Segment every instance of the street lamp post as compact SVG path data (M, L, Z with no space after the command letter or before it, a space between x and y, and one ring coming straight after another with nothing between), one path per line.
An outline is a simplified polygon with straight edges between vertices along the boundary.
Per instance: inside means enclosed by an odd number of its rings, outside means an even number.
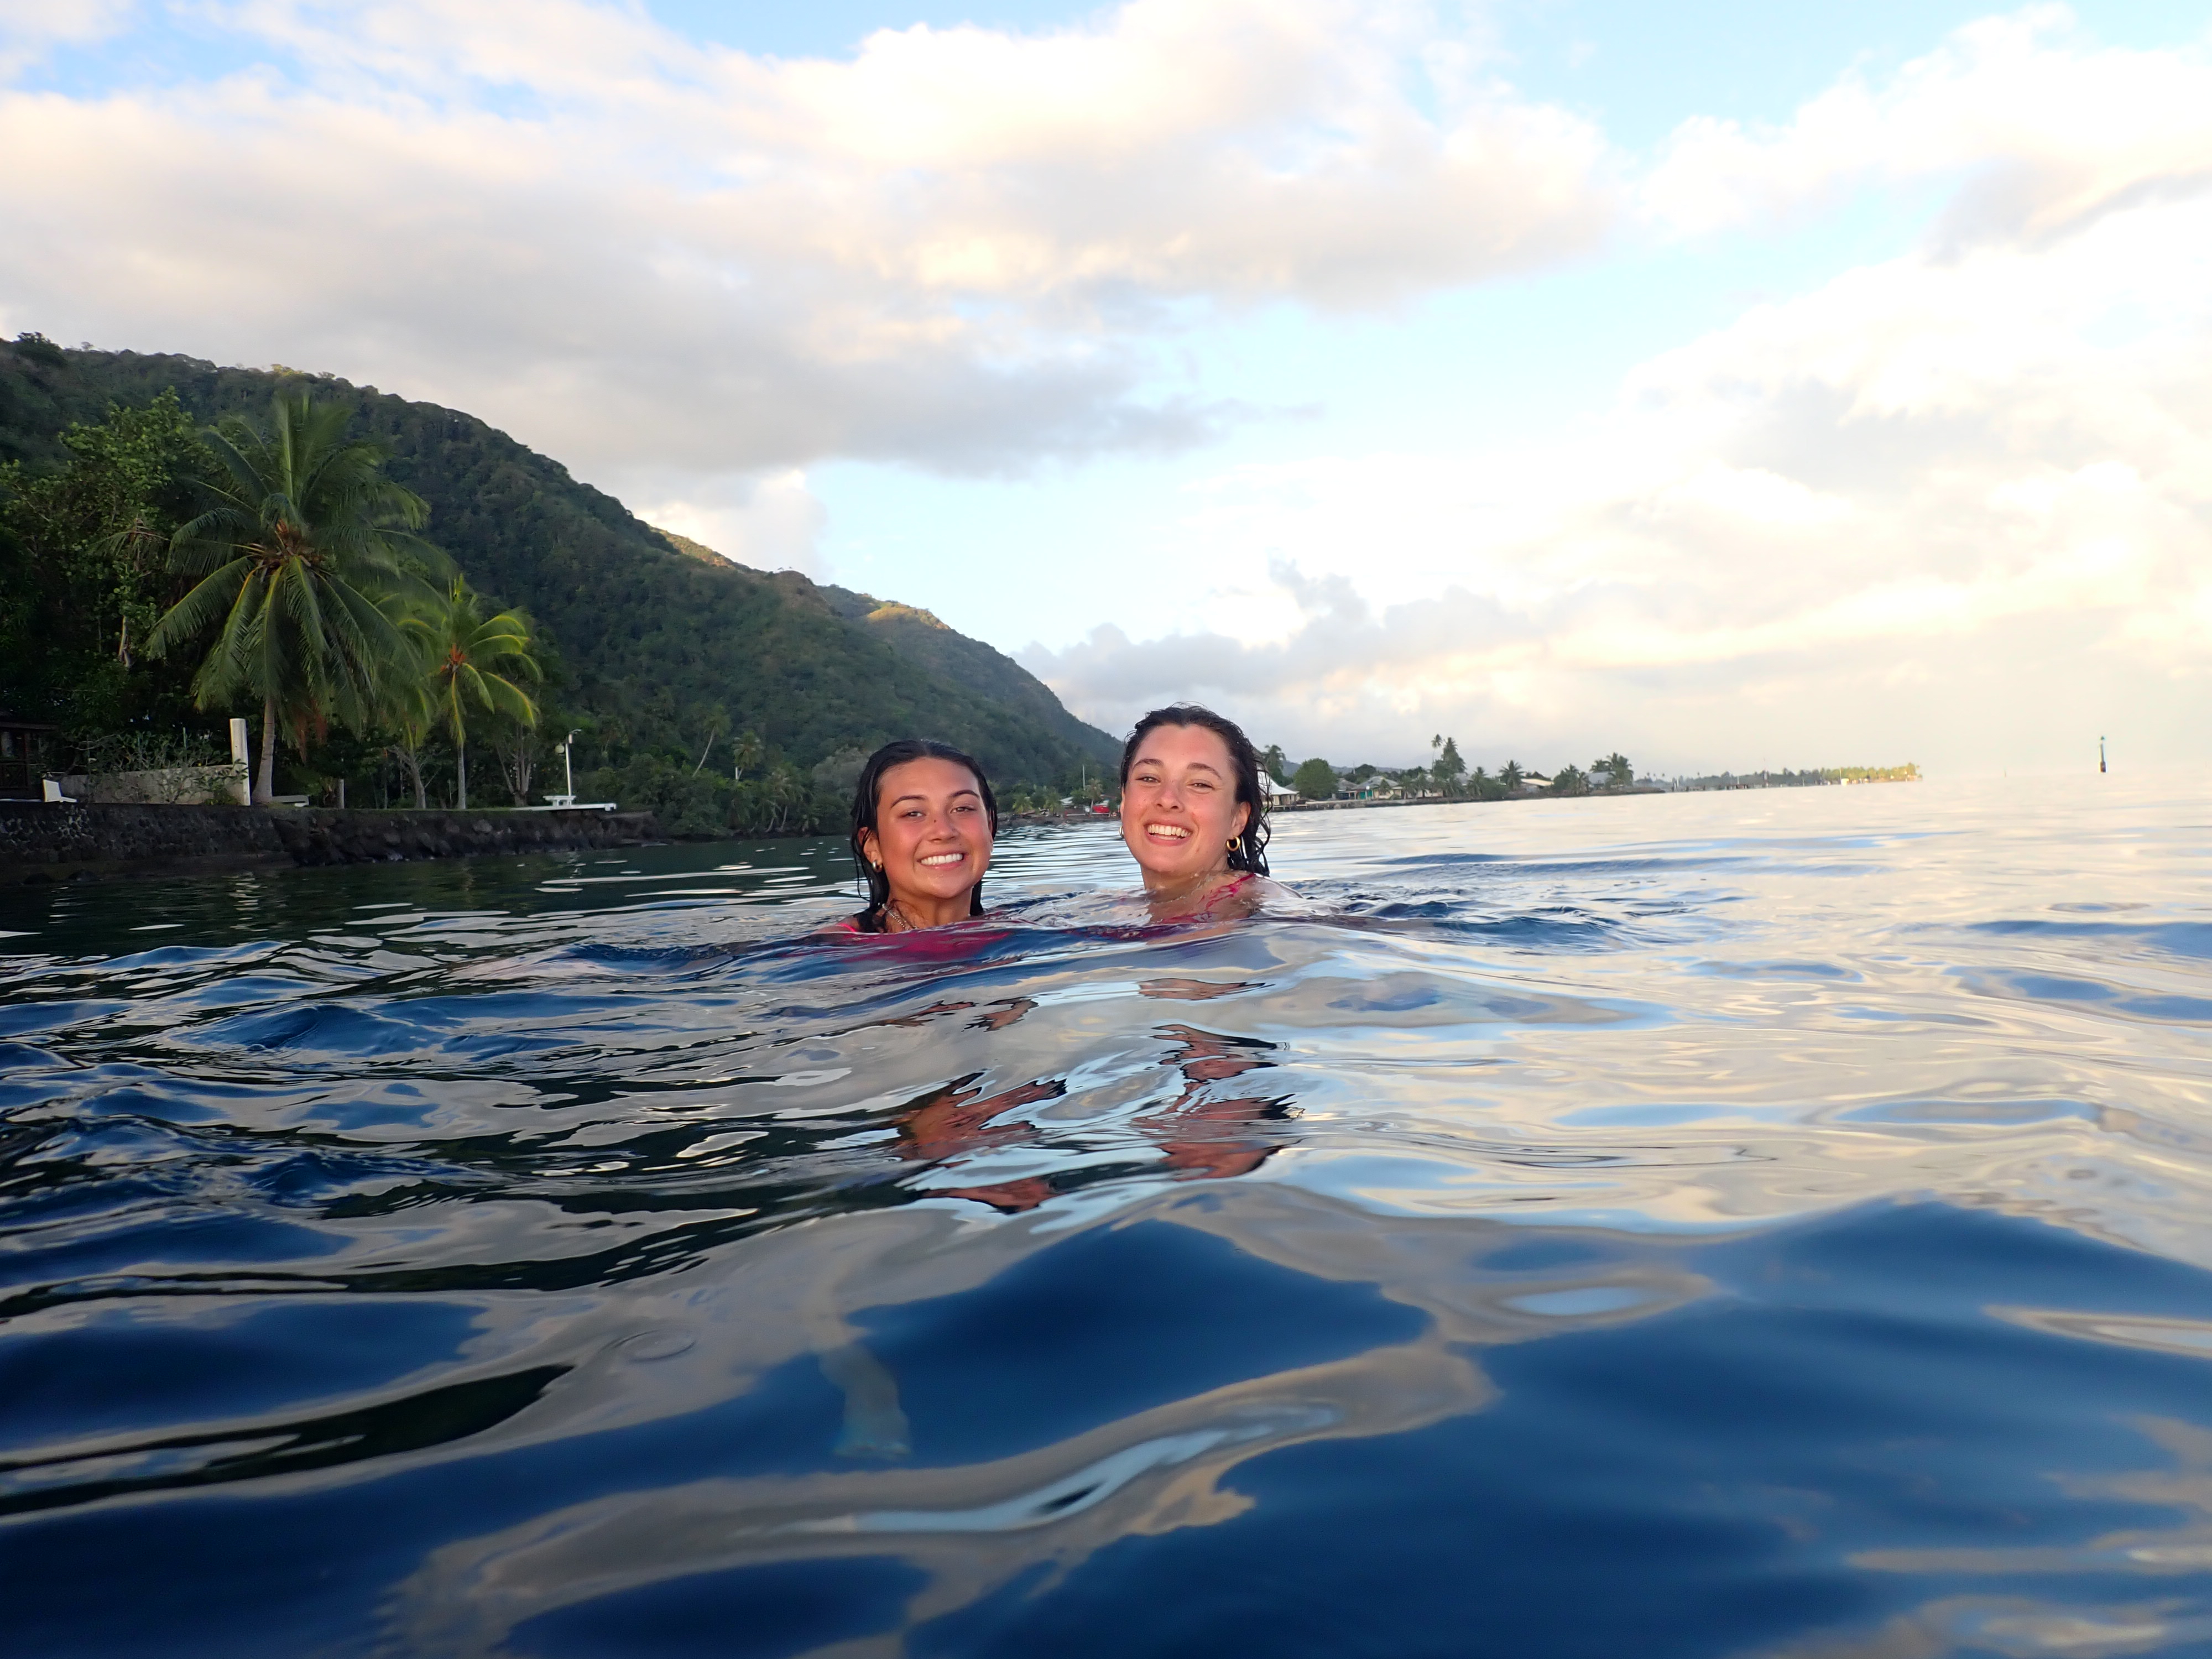
M572 730L567 735L562 744L565 793L549 798L550 804L556 807L565 808L574 806L575 797L573 775L572 751L574 738L579 732Z

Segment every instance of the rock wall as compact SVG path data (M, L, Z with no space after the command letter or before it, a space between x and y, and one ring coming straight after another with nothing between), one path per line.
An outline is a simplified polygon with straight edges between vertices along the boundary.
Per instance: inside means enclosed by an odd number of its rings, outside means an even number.
M194 874L257 867L313 866L633 846L659 838L651 814L564 811L462 813L213 806L0 802L0 883L61 879L81 876Z

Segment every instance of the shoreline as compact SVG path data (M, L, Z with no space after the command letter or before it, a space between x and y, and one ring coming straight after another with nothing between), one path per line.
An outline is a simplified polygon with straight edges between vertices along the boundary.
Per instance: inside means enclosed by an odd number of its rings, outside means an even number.
M1600 799L1680 793L1716 793L1667 790L1655 787L1635 787L1625 789L1595 792L1586 797L1555 797L1534 793L1492 799L1432 796L1413 799L1300 801L1272 805L1268 810L1268 817L1293 813L1475 805L1495 805L1559 799ZM1119 828L1118 814L1066 810L1007 813L1001 819L1002 827L1036 827L1075 826L1095 823Z
M188 878L263 869L334 867L346 865L638 847L675 841L794 838L788 836L667 836L649 811L545 810L346 809L0 800L0 887L86 879ZM1270 815L1474 805L1494 805L1554 798L1525 793L1489 799L1466 797L1300 801L1273 805ZM1002 828L1120 827L1116 813L1059 809L1005 814ZM1637 786L1576 799L1717 792Z
M73 880L202 876L248 871L632 847L664 840L650 812L383 810L79 803L0 802L0 885L40 884Z
M1698 794L1841 786L1854 782L1873 783L1917 782L1922 780L1845 780L1838 784L1820 785L1744 782L1722 788L1674 788L1659 785L1636 784L1626 787L1595 790L1583 795L1556 796L1546 792L1526 791L1509 795L1488 797L1429 795L1409 799L1303 800L1278 804L1268 808L1268 817L1295 813L1477 805L1492 805L1571 799L1593 800L1649 796ZM1065 809L1057 811L1007 813L1001 821L1005 825L1062 826L1097 823L1119 826L1117 815Z

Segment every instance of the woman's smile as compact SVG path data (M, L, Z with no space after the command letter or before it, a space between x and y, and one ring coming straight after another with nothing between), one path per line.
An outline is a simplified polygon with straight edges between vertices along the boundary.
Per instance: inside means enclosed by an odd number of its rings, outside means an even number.
M1124 839L1142 869L1147 890L1156 895L1226 873L1229 846L1249 821L1250 808L1237 799L1237 763L1223 738L1206 726L1164 724L1144 733L1123 776L1122 827Z
M966 765L935 757L921 757L886 769L880 780L875 824L857 833L856 843L865 860L881 873L888 889L884 907L886 927L892 931L943 925L971 914L973 891L988 867L994 825L977 777Z

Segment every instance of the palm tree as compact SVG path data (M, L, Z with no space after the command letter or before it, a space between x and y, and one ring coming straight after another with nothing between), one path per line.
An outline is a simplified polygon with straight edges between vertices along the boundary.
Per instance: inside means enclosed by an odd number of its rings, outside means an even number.
M733 782L742 782L745 773L759 764L764 753L764 745L760 737L754 732L748 730L733 740Z
M1508 793L1516 793L1519 788L1527 775L1516 760L1510 759L1499 775L1499 778Z
M273 798L273 753L281 721L304 750L308 730L325 731L331 720L358 727L372 718L380 677L408 655L392 604L410 588L422 589L422 569L445 566L443 556L410 532L426 522L428 509L419 497L382 475L383 452L373 444L343 442L348 410L277 394L268 435L234 416L204 434L223 471L203 484L214 503L170 538L171 568L201 578L146 638L147 654L159 657L219 626L220 633L192 682L199 708L226 707L249 695L263 704L262 744L253 800L266 805Z
M410 618L409 624L429 648L428 682L435 702L437 720L450 729L457 750L458 810L467 810L466 711L471 703L532 726L538 717L534 702L510 675L541 680L544 673L531 651L531 623L524 614L509 610L485 618L477 596L457 576L443 602L431 611Z
M1432 738L1431 747L1439 752L1429 769L1430 774L1443 793L1455 797L1461 793L1461 787L1467 772L1465 763L1457 747L1455 737L1438 734Z
M793 764L786 761L771 769L765 780L764 799L772 814L768 828L770 834L781 834L790 820L793 809L805 805L811 793L809 781Z

